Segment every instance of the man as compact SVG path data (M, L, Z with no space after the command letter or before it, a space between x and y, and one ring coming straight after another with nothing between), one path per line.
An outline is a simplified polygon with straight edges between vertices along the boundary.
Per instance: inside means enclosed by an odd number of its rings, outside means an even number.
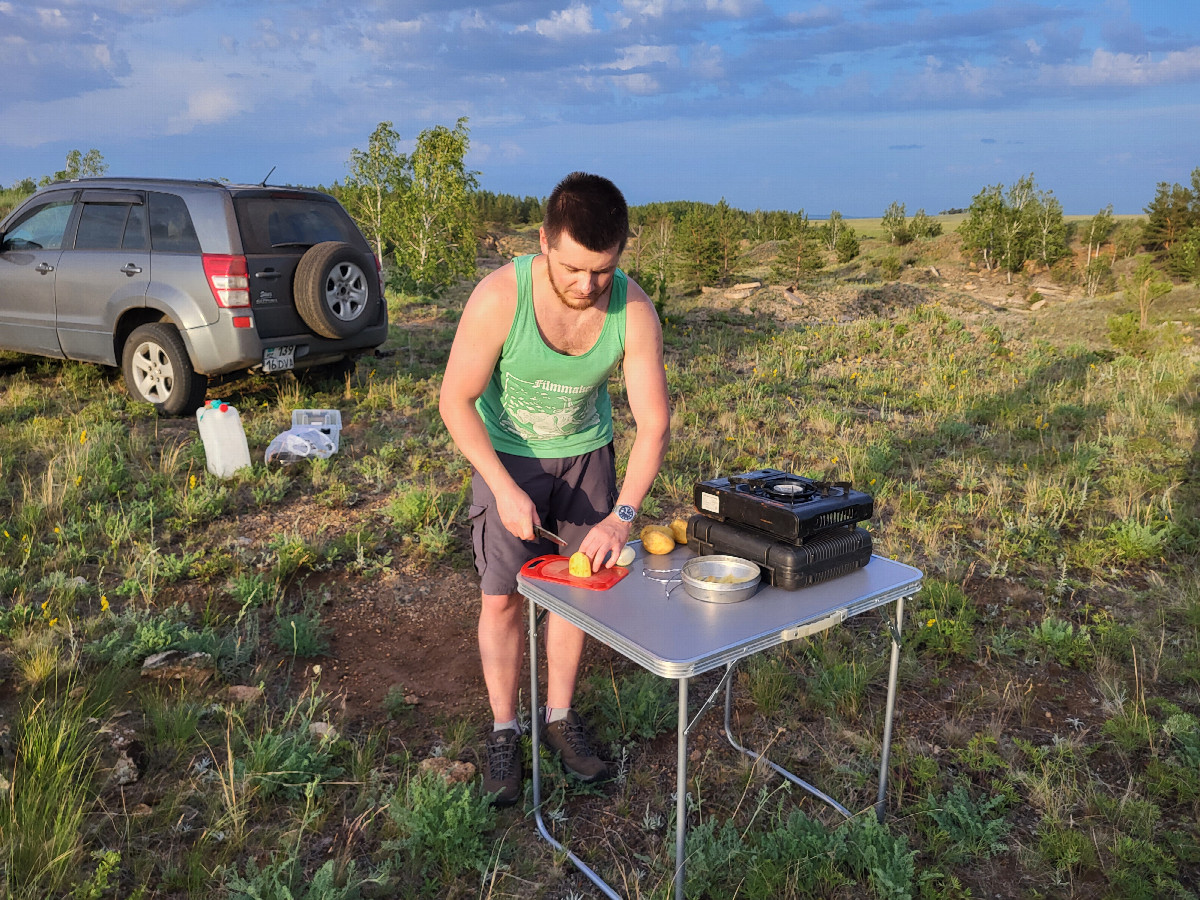
M617 268L628 234L628 211L622 194L609 179L576 171L558 183L547 202L538 255L520 257L481 280L467 302L450 352L440 397L440 413L456 445L473 466L472 543L482 594L478 633L483 672L493 715L493 729L488 738L483 787L502 806L519 800L523 777L517 704L523 649L523 601L515 578L522 563L541 553L583 551L596 569L612 565L629 538L633 520L662 463L669 440L669 413L660 324L651 300ZM589 782L607 778L607 767L590 749L582 722L571 707L584 641L584 632L552 613L546 624L548 674L545 739L572 775ZM608 377L621 364L636 433L620 489L616 483ZM535 523L558 533L569 545L562 549L534 536Z

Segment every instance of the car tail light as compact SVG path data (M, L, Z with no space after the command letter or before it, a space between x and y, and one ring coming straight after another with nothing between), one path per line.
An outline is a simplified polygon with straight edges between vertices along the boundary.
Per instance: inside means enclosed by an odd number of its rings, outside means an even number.
M383 270L381 262L378 256L374 257L376 268L380 291L380 296L381 300L386 296Z
M246 257L239 255L204 254L203 259L204 269L214 297L219 306L226 308L247 307L251 304Z

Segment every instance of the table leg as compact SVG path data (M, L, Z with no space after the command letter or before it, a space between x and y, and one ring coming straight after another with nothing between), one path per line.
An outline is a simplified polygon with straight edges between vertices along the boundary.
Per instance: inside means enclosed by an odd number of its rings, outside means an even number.
M574 853L567 849L550 834L542 815L540 772L540 743L541 725L538 714L538 662L536 604L527 599L529 611L529 661L531 672L530 700L532 707L531 725L533 802L535 823L541 836L557 850L565 853L570 862L594 883L600 891L611 900L623 900L614 890Z
M895 606L895 624L892 631L892 646L890 662L889 678L878 792L875 807L878 821L883 822L885 814L885 799L888 777L889 761L897 684L901 631L905 597L898 597Z
M757 761L761 762L789 781L830 806L848 819L854 817L850 811L827 794L761 754L743 746L734 738L732 730L732 686L735 678L729 677L726 683L724 728L727 740L732 747ZM730 677L737 662L729 663Z
M687 796L687 761L688 693L689 679L683 676L679 681L677 737L676 865L675 874L675 900L684 900L685 866L686 862Z

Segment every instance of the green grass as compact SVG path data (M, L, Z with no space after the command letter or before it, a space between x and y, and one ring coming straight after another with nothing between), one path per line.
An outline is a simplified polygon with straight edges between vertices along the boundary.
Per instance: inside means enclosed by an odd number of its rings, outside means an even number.
M642 515L664 521L690 511L695 480L767 466L852 483L875 497L874 550L923 569L926 581L905 618L888 824L839 819L723 747L717 709L696 724L690 773L689 887L713 897L1193 896L1200 868L1200 582L1192 569L1200 540L1195 289L1179 285L1148 334L1106 336L1121 297L1060 301L1033 315L998 317L953 289L923 283L928 303L798 319L787 305L741 310L703 293L668 296L664 332L674 440ZM363 360L347 382L314 386L256 376L223 384L259 445L287 426L292 408L340 408L345 425L341 452L318 465L285 473L256 466L225 482L209 475L192 425L158 420L95 367L0 354L0 711L6 724L0 854L8 897L569 896L575 882L519 811L495 813L476 804L478 777L460 790L431 779L416 763L436 753L477 764L477 724L408 702L423 686L409 677L355 723L320 685L343 604L402 595L416 603L451 570L467 571L468 466L453 448L435 410L442 371L465 289L438 298L390 297L394 326L384 357ZM873 804L889 629L881 616L862 616L845 626L746 661L738 668L734 728L743 744L760 749L857 810ZM666 898L671 887L675 686L618 660L584 670L578 703L620 774L614 787L579 789L548 768L546 811L562 834L598 848L590 860L629 897ZM137 673L145 656L167 649L208 655L204 684L155 684ZM872 290L885 248L863 220L865 262L817 282L830 296ZM109 782L121 722L142 746L140 780L124 787ZM903 247L902 280L930 266L956 266L951 239ZM618 459L626 458L632 425L621 380L614 382ZM263 686L262 699L235 707L224 692L230 684ZM709 672L691 695L698 706L719 676Z
M75 882L85 855L85 823L95 798L94 731L86 724L89 716L104 710L91 705L75 681L67 680L29 697L20 705L12 738L14 755L10 771L4 773L11 783L0 805L0 834L4 835L2 846L4 896L18 900L56 896Z

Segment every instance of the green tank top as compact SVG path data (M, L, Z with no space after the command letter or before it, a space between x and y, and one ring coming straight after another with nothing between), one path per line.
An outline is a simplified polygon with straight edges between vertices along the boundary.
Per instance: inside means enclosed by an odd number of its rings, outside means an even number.
M492 377L476 404L496 451L533 458L560 458L584 454L608 444L613 438L612 413L607 381L624 354L627 278L619 268L614 275L606 317L599 337L588 351L578 356L563 355L547 345L538 330L533 301L532 278L532 254L514 259L518 290L516 312Z

